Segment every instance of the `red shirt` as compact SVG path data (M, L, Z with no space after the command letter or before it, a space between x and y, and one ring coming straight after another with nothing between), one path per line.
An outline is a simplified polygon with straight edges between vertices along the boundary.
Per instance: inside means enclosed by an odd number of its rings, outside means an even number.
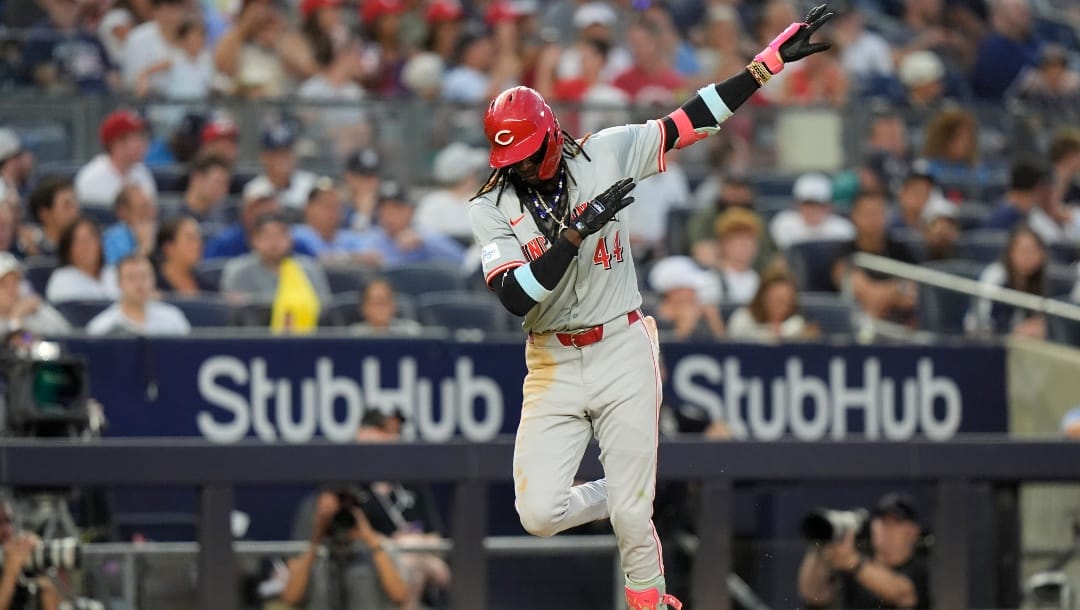
M673 69L668 69L662 72L651 74L645 72L635 65L621 74L616 78L613 84L630 95L635 102L670 103L674 100L675 92L685 87L685 82L682 76Z

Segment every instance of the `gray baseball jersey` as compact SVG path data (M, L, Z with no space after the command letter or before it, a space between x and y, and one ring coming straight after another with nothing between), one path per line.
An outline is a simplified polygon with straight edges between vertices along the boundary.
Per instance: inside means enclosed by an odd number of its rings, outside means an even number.
M582 329L602 324L639 307L641 302L626 226L616 218L581 243L578 256L551 294L527 314L523 326L528 330L541 333ZM570 201L579 205L594 198L620 179L631 177L638 181L665 170L663 123L654 120L643 124L627 125L600 130L582 145L588 158L580 154L566 162L573 180L567 185ZM500 197L496 189L475 199L468 207L475 239L481 247L481 258L485 279L488 283L498 274L531 261L543 254L551 245L538 228L526 202L524 207L512 188L505 188ZM648 201L637 201L630 206L649 205Z

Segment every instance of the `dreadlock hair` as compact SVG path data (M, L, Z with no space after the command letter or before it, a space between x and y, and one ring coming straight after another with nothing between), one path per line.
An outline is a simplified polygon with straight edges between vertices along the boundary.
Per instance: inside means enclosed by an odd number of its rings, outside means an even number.
M503 191L508 183L518 189L510 175L511 171L511 166L494 169L473 198L478 197L497 189L496 205L498 205ZM584 143L591 137L591 133L584 136L579 143L565 130L560 130L564 137L561 166L566 160L582 155L586 160L591 162L591 158L583 148ZM522 203L525 199L523 193L517 193ZM568 174L570 181L574 180L573 176Z

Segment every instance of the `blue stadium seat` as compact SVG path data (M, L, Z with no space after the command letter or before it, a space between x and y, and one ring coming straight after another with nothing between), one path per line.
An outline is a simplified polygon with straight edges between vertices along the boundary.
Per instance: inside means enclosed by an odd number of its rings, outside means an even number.
M833 293L818 293L808 292L799 295L800 312L808 322L816 324L823 335L840 335L853 334L855 309L854 305Z
M1074 266L1057 263L1051 261L1047 268L1047 291L1049 295L1055 295L1070 294L1077 282L1077 271Z
M113 301L105 300L73 300L54 304L54 306L65 318L73 327L82 328L97 315L103 311L113 303Z
M319 327L342 327L351 325L361 321L361 314L359 308L362 298L362 293L358 291L335 293L331 302L323 305L320 314Z
M1052 261L1065 264L1072 264L1080 260L1080 250L1075 242L1067 242L1057 242L1049 245L1050 257Z
M218 328L231 326L233 319L233 309L227 302L215 297L195 297L191 298L171 298L166 301L179 308L183 313L193 328Z
M811 241L797 244L788 249L786 256L791 270L797 281L800 291L823 292L835 292L832 274L833 265L849 250L850 246L848 242L840 241Z
M1046 315L1047 333L1047 339L1053 342L1080 348L1080 322L1065 318L1053 315Z
M690 251L689 226L692 218L697 210L684 208L676 208L668 211L665 243L666 255L688 255Z
M751 177L755 192L758 197L791 197L793 188L797 175L789 175L787 176L773 173L755 175Z
M32 257L24 260L25 278L30 284L38 295L44 295L48 280L58 264L56 259L52 257Z
M235 308L233 321L234 325L244 327L257 327L268 328L271 322L272 310L271 304L267 303L248 303Z
M964 334L963 320L972 300L968 295L959 292L922 284L917 284L917 294L916 315L921 329L942 334ZM925 267L975 280L985 266L982 262L967 260L946 260L925 263Z
M332 294L339 295L356 292L362 292L373 277L373 272L369 269L358 266L328 266L324 268Z
M196 281L201 291L217 293L219 291L221 276L225 265L229 259L212 259L201 261L197 266L195 270Z
M925 261L927 257L926 248L926 244L922 235L917 231L909 229L902 229L891 232L889 237L905 246L913 257L915 262Z
M1006 245L1008 237L1008 232L992 230L975 230L961 234L955 247L959 257L984 263L992 262L999 259Z
M453 330L479 330L489 333L500 333L511 332L510 323L504 309L496 299L480 297L472 292L449 291L428 293L417 298L417 306L419 321L426 326L438 326Z
M417 296L432 292L459 291L465 289L464 276L457 268L445 265L429 264L418 264L414 265L405 265L389 269L383 273L397 292L413 296Z

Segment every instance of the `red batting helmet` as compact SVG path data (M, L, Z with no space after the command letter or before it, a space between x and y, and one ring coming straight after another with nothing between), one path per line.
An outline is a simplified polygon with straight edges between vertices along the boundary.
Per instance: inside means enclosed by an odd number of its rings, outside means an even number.
M507 167L521 161L536 153L547 142L547 146L538 170L538 176L545 181L552 178L557 170L563 147L563 136L558 122L551 109L539 93L529 87L519 86L500 93L491 103L484 119L485 134L491 145L490 165L495 168Z

